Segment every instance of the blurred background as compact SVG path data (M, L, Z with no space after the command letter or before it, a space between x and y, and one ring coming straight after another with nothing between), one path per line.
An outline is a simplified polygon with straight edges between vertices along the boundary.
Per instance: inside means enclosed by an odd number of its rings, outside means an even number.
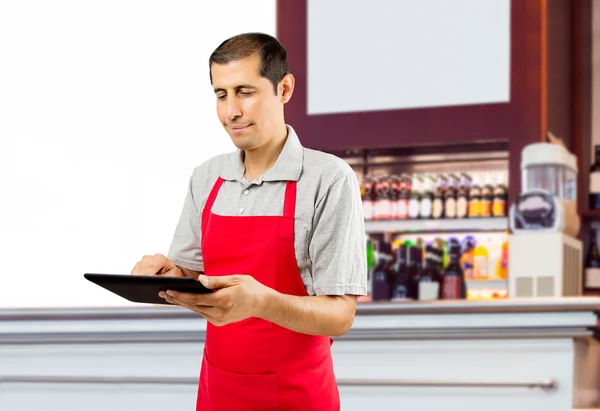
M209 158L235 149L217 118L208 65L209 54L228 37L253 30L275 35L286 48L297 89L286 108L286 122L295 128L304 146L333 153L347 161L360 179L365 217L369 296L361 299L353 329L332 346L343 410L460 409L567 410L598 407L600 395L596 313L600 308L600 254L597 246L600 217L600 36L600 1L594 0L381 0L65 1L3 0L0 9L0 410L193 410L206 323L193 314L177 308L135 305L84 280L83 272L127 274L142 255L168 252L193 168ZM459 277L463 288L457 296L444 293L446 278ZM531 208L532 197L544 204Z

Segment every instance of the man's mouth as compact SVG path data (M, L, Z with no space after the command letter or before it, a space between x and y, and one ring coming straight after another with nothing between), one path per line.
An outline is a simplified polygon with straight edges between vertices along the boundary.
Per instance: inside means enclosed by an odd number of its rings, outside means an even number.
M230 130L234 132L238 132L247 128L252 124L247 124L249 125L235 125L229 126Z

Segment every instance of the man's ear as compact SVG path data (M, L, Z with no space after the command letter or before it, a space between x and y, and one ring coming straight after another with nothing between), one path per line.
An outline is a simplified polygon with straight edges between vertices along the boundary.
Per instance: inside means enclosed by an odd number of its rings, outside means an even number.
M295 79L292 74L288 73L282 79L278 85L278 94L280 97L283 104L287 103L291 98L293 94L295 83Z

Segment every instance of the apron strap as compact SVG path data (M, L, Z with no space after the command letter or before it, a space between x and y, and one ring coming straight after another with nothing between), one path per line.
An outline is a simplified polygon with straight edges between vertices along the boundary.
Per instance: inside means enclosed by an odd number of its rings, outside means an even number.
M295 217L296 197L296 181L288 181L286 185L283 216L288 217L293 219Z
M221 177L219 177L213 186L205 204L203 212L203 214L210 215L211 210L215 200L222 185L224 181Z

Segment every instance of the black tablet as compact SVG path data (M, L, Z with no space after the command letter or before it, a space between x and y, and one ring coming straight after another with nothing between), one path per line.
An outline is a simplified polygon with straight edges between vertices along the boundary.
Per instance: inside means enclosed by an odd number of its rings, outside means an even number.
M213 290L206 288L197 280L193 278L169 276L147 276L115 274L101 274L87 273L83 276L88 280L130 301L140 303L161 304L172 305L158 295L160 291L172 290L183 292L200 294L213 292Z

